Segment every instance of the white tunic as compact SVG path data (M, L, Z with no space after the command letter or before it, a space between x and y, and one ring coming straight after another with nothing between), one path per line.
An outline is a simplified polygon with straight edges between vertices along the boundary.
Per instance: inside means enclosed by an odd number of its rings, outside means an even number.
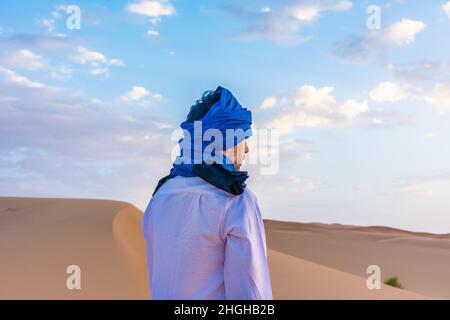
M185 177L177 176L167 181L151 199L143 218L143 231L147 247L147 262L151 299L272 299L272 293L267 260L266 240L262 218L256 197L248 188L239 196L232 195L212 185L198 177Z

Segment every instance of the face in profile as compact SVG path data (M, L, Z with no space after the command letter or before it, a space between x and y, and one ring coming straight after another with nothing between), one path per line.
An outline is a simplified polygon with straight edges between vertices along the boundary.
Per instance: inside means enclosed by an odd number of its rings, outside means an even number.
M224 153L228 158L232 160L235 168L235 170L240 170L241 167L245 158L246 153L250 152L249 151L248 145L246 139L235 146L224 151Z

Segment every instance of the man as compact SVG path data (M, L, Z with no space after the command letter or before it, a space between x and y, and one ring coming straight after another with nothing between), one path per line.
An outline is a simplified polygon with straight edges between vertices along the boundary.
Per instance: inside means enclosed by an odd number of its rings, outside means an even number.
M184 130L184 137L180 140L181 154L174 163L169 175L159 181L143 217L143 231L147 247L147 262L151 299L272 299L272 293L267 260L266 242L263 223L256 197L246 186L245 181L248 176L246 171L239 171L241 164L249 150L246 140L251 134L251 112L241 106L229 90L220 86L214 91L207 91L196 105L192 106L186 120L180 125ZM207 152L209 138L205 143L205 136L210 136L208 132L222 135L224 141L220 141L220 136L215 136L217 150L211 153ZM238 134L229 139L230 130L246 134ZM201 138L197 137L201 123Z

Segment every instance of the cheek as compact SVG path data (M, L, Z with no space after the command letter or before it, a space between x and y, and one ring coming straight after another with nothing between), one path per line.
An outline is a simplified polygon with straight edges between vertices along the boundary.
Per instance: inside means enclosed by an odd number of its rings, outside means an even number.
M242 160L244 158L245 154L245 144L241 143L240 146L239 144L236 150L237 151L236 154L236 159L238 160Z

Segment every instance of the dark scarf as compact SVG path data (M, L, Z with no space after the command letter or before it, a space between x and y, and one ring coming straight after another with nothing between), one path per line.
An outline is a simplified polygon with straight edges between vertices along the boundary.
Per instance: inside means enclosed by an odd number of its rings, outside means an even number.
M214 163L212 164L195 164L193 170L196 176L200 177L207 182L231 194L235 195L239 195L243 193L246 186L245 180L248 178L247 171L232 171L228 170L220 164ZM175 176L170 174L160 179L152 195L153 196L164 183Z

